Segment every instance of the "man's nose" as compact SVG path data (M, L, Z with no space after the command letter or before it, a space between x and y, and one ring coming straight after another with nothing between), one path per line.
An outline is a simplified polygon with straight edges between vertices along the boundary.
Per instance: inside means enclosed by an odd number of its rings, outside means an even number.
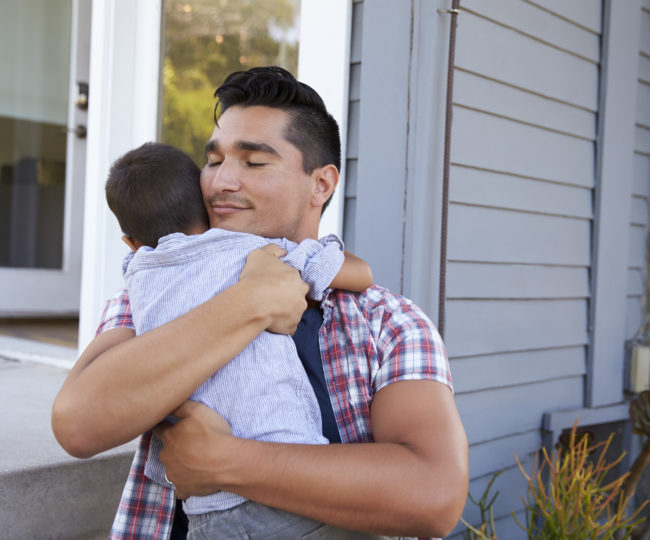
M216 191L238 191L241 187L239 179L238 168L236 163L226 159L219 165L213 169L213 175L211 181L212 188Z

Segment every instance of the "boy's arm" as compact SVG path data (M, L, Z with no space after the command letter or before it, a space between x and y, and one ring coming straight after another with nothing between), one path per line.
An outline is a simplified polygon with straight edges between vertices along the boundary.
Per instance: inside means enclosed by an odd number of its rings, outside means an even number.
M365 261L346 250L344 252L345 258L342 267L331 283L332 288L342 289L356 292L360 292L370 287L373 283L372 271L369 265Z
M139 336L130 328L115 328L99 335L91 342L69 374L54 402L52 413L52 428L59 443L71 454L78 457L88 457L128 441L150 428L189 397L200 384L237 354L264 329L285 333L295 328L306 306L305 295L307 288L297 272L276 258L284 252L277 246L268 246L250 254L239 282L181 317Z

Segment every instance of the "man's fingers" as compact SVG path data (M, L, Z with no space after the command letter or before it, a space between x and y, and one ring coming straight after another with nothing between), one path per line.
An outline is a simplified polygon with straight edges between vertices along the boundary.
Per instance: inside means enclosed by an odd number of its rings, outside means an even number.
M191 417L200 407L208 408L201 403L191 400L187 400L173 411L172 411L171 415L176 417L179 419ZM154 427L153 432L161 441L164 441L167 433L173 426L173 424L167 421L163 421Z

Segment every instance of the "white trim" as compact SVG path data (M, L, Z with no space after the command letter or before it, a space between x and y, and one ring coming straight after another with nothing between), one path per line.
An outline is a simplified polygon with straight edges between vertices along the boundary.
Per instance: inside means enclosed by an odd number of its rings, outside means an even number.
M342 151L341 178L339 185L328 208L322 217L319 232L321 236L331 233L342 235L344 193L345 189L345 151L346 147L350 44L352 0L347 0L301 0L298 79L313 87L322 97L329 111L337 121L340 127Z
M105 203L104 184L110 165L119 155L148 140L155 140L157 123L160 53L161 0L141 0L134 4L128 0L94 0L91 27L90 86L84 230L79 341L82 350L92 338L106 299L123 284L120 268L125 249L120 240L121 234L118 225Z

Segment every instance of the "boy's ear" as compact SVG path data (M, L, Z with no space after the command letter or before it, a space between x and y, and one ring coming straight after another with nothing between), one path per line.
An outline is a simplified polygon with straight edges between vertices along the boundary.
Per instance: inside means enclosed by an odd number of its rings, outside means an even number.
M338 185L339 179L339 175L338 171L334 165L330 164L323 167L318 168L314 170L315 179L314 188L312 196L312 202L313 206L322 207L332 194Z
M143 244L132 238L124 234L121 238L124 243L133 251L136 252Z

